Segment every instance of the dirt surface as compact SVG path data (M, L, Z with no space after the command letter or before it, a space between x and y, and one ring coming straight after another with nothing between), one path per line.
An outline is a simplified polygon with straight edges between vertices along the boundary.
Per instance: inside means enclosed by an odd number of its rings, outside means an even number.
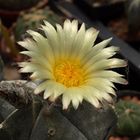
M110 137L109 140L130 140L130 138L126 137Z
M124 40L125 41L130 42L139 41L140 43L140 31L136 31L134 32L130 31L128 24L127 19L124 15L123 17L113 20L110 21L107 26L108 26L109 30L111 31L120 38Z

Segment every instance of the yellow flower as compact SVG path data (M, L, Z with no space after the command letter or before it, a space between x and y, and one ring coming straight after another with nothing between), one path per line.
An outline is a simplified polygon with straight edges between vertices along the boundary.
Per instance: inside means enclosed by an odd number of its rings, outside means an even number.
M82 103L83 99L89 102L96 107L100 107L104 100L111 102L112 100L112 95L115 95L114 87L114 83L128 84L127 83L123 76L109 69L127 66L126 61L116 58L112 58L113 54L114 56L118 50L118 47L110 46L112 47L106 47L112 39L110 38L99 43L95 45L94 44L98 34L98 31L93 28L85 30L85 26L84 22L78 30L78 20L69 21L71 20L65 20L63 27L56 23L56 29L49 23L45 20L41 28L45 32L45 37L39 33L31 30L27 31L33 38L28 38L18 43L29 51L22 51L21 53L31 57L30 62L24 62L20 63L21 72L32 72L31 78L35 79L35 80L39 79L41 82L35 90L35 95L43 91L44 91L44 99L50 98L48 100L54 101L62 94L62 99L63 109L67 109L71 101L73 106L76 110L81 102Z

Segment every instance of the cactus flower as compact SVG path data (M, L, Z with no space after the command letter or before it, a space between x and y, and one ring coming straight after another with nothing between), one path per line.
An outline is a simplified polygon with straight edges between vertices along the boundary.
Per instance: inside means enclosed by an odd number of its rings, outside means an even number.
M118 58L112 58L113 54L114 56L118 50L118 47L110 46L111 47L106 47L112 39L110 38L105 40L95 45L95 41L98 35L98 31L93 28L86 29L84 22L79 29L78 26L78 21L76 20L71 21L66 19L63 26L56 24L56 28L46 21L44 23L41 27L45 34L44 36L37 32L31 30L27 31L33 38L27 38L23 41L18 42L20 45L27 49L27 51L22 51L21 53L30 57L29 62L22 62L19 64L21 68L20 71L26 73L32 73L31 78L35 80L39 80L41 81L33 93L38 94L44 91L44 99L48 99L54 102L60 95L62 98L63 109L67 109L71 102L76 110L81 102L82 103L83 99L95 106L97 108L101 106L104 100L108 102L112 102L112 98L115 94L115 89L114 83L127 84L127 81L122 77L124 76L116 72L112 71L112 67L113 68L125 67L127 65L126 61Z

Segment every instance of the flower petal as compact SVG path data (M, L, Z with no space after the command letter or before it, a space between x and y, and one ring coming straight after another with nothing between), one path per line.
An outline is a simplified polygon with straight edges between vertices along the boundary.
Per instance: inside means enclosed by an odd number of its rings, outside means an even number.
M62 101L64 111L66 109L67 109L71 101L71 97L70 99L68 95L67 97L67 94L63 94Z
M115 92L113 88L114 88L114 86L112 82L110 80L101 78L93 78L95 79L87 80L88 81L84 84L92 86L97 89L101 91L104 91L111 94L115 95Z
M83 23L80 28L78 32L77 31L77 35L76 35L72 45L71 52L70 50L71 57L75 58L79 53L79 50L82 49L83 43L81 40L84 40L85 36L85 24Z
M70 101L72 101L72 103L75 109L77 109L79 105L79 103L81 103L83 99L82 94L83 96L83 92L81 88L76 87L72 87L70 88L69 88L64 92L63 97L62 104L63 102L63 108L66 109L67 109L68 104L69 106ZM65 100L66 98L66 102ZM68 100L69 99L71 100Z
M37 46L36 49L38 50L37 53L38 54L40 54L41 52L42 56L44 56L47 60L48 61L51 63L54 63L54 51L52 47L50 46L48 41L47 38L45 38L40 34L34 31L30 30L26 31L31 35L36 42Z
M116 54L116 52L120 49L117 47L111 46L113 47L109 47L102 50L95 55L93 55L89 60L89 57L85 57L85 58L82 63L86 70L90 65L92 65L96 62L107 59L111 57Z
M124 60L116 58L111 58L113 59L108 59L97 61L97 62L92 64L88 69L84 68L86 74L89 74L99 70L102 70L116 68L123 67L127 66L127 62Z
M100 92L94 88L93 88L90 86L83 86L85 87L81 87L85 90L85 94L83 96L86 101L91 103L91 104L97 108L101 108L100 107L99 99L102 100L102 98L99 98L102 96L98 93Z
M86 79L90 78L88 79L95 78L111 78L120 77L124 76L116 72L109 70L100 70L102 71L97 71L87 75L86 78Z
M122 75L109 69L124 67L128 64L126 61L121 59L111 58L118 52L119 48L113 46L107 47L112 38L107 39L99 43L94 46L97 36L99 32L95 29L91 28L86 31L84 22L78 30L78 20L69 21L71 20L65 20L63 26L56 24L56 30L51 24L44 20L44 25L41 26L45 34L45 36L37 32L30 30L26 31L32 36L32 38L28 38L18 43L23 47L28 50L20 52L32 58L27 62L19 63L21 73L22 72L32 72L31 76L32 80L39 80L40 83L35 90L35 94L39 94L40 92L44 91L44 99L48 99L54 102L58 97L62 95L62 99L63 109L67 109L71 102L76 110L81 102L82 103L83 99L95 106L97 108L104 104L104 100L110 103L114 102L113 101L112 96L115 95L115 88L114 83L127 84L127 82Z

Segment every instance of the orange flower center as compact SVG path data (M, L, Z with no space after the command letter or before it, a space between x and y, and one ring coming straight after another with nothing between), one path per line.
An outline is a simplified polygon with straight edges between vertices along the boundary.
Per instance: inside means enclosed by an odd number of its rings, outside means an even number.
M64 84L67 87L74 87L78 86L82 84L84 80L83 76L83 72L79 64L74 62L75 63L73 63L69 61L64 61L62 62L57 64L54 70L54 74L57 82Z

